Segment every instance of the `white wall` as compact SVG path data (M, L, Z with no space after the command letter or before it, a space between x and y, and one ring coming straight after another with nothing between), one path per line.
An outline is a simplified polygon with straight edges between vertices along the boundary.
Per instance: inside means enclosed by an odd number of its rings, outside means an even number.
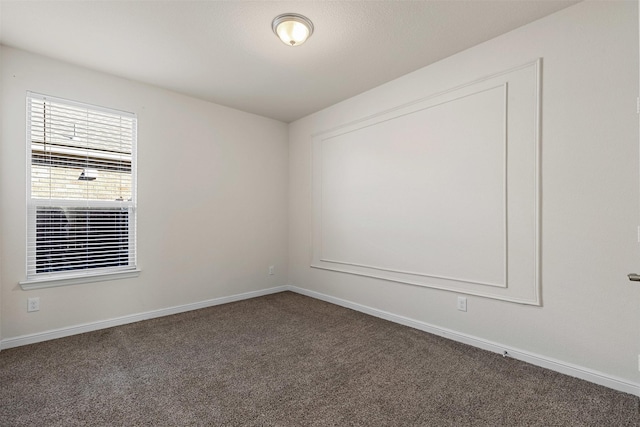
M638 92L638 10L635 2L589 2L581 3L290 124L289 239L290 283L299 287L464 334L594 372L633 385L639 383L638 358L640 351L640 286L627 280L626 274L640 270L640 254L636 228L639 222L638 154L638 118L635 105ZM312 156L313 135L533 60L542 59L541 253L542 307L527 306L468 295L468 312L456 311L456 293L311 268Z
M5 340L31 334L279 286L287 284L287 211L288 153L286 124L180 95L165 90L77 67L2 46L1 80L2 100L2 138L0 147L1 273L0 301L1 305L0 339ZM25 174L26 162L25 139L25 96L27 90L138 113L138 263L143 273L137 278L27 291L22 291L17 282L25 279ZM29 296L40 296L40 312L26 313L26 301ZM268 265L276 265L276 275L268 276Z

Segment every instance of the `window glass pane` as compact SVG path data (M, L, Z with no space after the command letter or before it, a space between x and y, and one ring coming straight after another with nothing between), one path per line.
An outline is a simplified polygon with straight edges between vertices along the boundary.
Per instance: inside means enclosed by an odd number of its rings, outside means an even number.
M131 185L131 172L120 172L112 170L87 168L57 167L37 164L31 166L31 184L32 198L69 199L82 200L86 199L101 200L131 200L132 196ZM83 180L79 179L84 170L86 175L90 174L89 178L95 178L91 180Z
M127 266L129 262L129 213L127 209L119 208L85 208L81 207L65 208L37 207L36 222L36 273L48 273L53 272L122 266Z
M29 127L27 142L29 149L30 176L27 237L27 278L37 278L59 274L83 275L135 269L135 166L136 115L36 94L29 94L27 116Z

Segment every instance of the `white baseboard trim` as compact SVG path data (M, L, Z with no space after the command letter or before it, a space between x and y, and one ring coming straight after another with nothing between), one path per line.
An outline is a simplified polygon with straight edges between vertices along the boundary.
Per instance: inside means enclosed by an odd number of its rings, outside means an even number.
M160 317L238 301L281 292L288 290L289 286L280 286L272 288L244 293L176 306L100 321L87 323L68 327L5 339L0 342L0 350L36 343L69 336L127 324Z
M334 304L390 321L430 333L502 355L505 351L509 357L561 373L633 395L640 396L640 384L632 382L590 369L537 354L507 346L480 338L430 324L363 305L339 298L291 285L285 288L290 291Z
M233 302L267 295L285 291L290 291L334 304L443 337L502 355L506 351L509 357L523 361L564 374L585 380L623 392L640 396L640 384L632 382L580 366L504 345L388 312L339 298L291 285L286 285L187 304L99 321L32 334L9 338L0 341L0 350L26 345L127 324Z

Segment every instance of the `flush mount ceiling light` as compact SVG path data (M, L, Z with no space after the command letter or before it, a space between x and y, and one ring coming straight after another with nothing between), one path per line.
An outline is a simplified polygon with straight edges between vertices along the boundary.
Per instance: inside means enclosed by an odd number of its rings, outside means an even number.
M313 23L307 18L301 15L292 13L278 15L272 22L272 27L273 31L282 41L284 43L291 46L297 46L302 44L313 34L314 28Z

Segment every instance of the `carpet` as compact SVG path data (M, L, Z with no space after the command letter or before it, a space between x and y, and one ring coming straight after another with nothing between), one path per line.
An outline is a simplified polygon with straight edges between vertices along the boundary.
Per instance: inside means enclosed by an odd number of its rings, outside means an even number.
M0 351L0 426L426 426L640 426L639 398L368 315L290 292L285 292L6 350Z

